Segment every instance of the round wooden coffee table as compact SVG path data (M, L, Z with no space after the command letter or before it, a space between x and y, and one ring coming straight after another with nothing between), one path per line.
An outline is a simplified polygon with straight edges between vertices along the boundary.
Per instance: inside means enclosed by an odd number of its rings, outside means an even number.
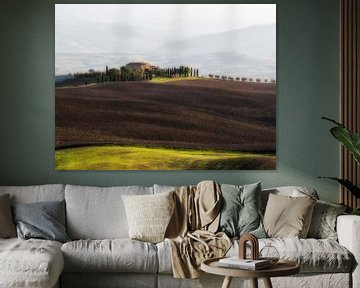
M258 278L263 278L264 282L266 288L272 288L270 277L274 277L287 276L299 273L300 271L300 266L294 262L286 260L279 260L277 263L266 269L256 270L255 271L251 270L238 269L219 266L218 260L222 258L212 258L203 261L201 265L201 270L211 274L221 275L225 277L222 288L229 288L233 277L252 278L253 288L258 288Z

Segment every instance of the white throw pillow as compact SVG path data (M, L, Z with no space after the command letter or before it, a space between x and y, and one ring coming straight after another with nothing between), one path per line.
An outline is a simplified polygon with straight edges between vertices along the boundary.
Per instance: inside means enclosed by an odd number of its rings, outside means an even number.
M173 213L175 205L175 202L173 196L174 191L152 195L126 195L122 196L126 212L129 229L129 238L154 243L161 242L164 238L165 233Z
M333 203L326 202L324 201L318 200L315 205L312 217L310 228L308 234L308 238L322 239L326 239L337 240L336 223L337 217L345 212L347 208L346 206Z

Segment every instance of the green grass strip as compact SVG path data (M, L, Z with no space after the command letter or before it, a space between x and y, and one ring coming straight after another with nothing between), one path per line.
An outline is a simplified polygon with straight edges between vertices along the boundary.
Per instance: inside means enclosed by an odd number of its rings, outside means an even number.
M275 169L275 165L276 159L274 155L268 155L249 153L230 152L222 151L194 150L159 148L152 148L128 146L108 145L110 146L89 146L77 148L72 148L60 149L55 151L56 163L56 170L214 170Z
M152 83L158 83L158 84L171 82L189 80L195 80L204 79L200 77L177 77L173 78L161 77L156 77L149 81Z

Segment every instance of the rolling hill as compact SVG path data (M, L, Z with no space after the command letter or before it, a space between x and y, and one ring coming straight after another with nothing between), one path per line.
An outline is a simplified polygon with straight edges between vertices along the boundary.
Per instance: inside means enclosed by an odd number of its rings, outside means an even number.
M81 145L100 144L139 145L149 147L185 148L192 149L211 149L231 151L241 151L274 152L276 148L275 140L276 136L275 129L276 125L275 112L275 85L268 83L247 83L243 82L204 79L193 81L178 81L162 83L138 82L128 82L106 83L99 85L56 89L56 148Z

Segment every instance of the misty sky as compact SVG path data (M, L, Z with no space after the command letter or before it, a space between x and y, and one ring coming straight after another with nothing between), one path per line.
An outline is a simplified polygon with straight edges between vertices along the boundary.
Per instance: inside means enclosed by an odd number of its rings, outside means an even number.
M276 4L165 4L55 4L55 53L125 53L140 54L145 53L172 42L181 40L190 39L199 35L217 33L239 29L249 26L276 23Z

